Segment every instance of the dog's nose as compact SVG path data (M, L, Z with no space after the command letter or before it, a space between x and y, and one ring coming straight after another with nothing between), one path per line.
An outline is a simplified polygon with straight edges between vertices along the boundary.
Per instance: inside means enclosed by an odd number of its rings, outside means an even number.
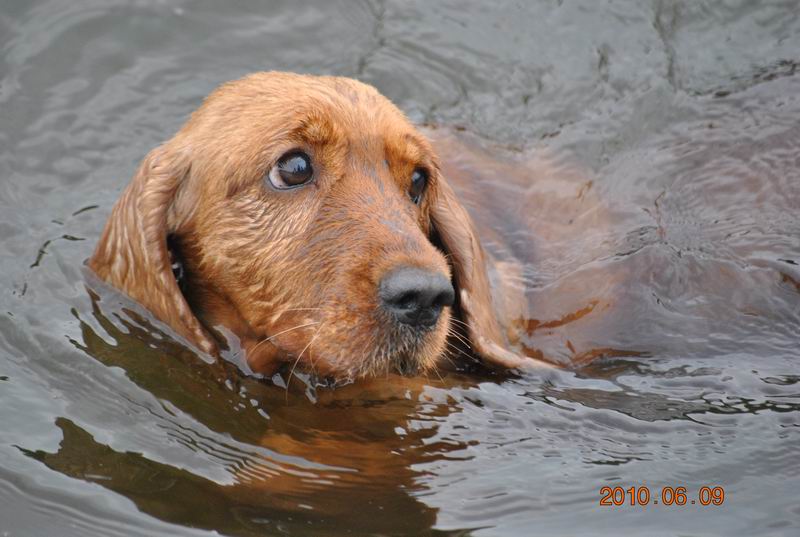
M379 286L379 295L382 307L394 316L398 322L415 327L429 327L434 325L438 319L443 307L452 305L454 301L454 290L450 281L444 274L414 267L403 266L392 270L381 279Z

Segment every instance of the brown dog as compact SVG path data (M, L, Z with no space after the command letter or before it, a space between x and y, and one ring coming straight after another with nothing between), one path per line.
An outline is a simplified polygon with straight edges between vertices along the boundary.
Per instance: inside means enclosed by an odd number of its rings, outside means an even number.
M485 257L471 220L442 175L432 146L387 99L370 86L346 78L306 76L275 72L255 74L218 87L173 138L148 154L111 215L89 265L96 274L148 308L158 318L204 352L217 355L224 329L238 337L252 370L269 374L286 361L337 379L377 375L393 370L409 373L431 369L445 352L447 337L461 326L473 353L492 366L519 367L540 363L510 352L492 306ZM179 259L184 273L179 286L173 271L172 257Z

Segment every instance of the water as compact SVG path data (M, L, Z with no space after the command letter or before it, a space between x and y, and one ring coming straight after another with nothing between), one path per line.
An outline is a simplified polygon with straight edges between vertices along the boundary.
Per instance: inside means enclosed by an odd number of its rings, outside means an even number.
M0 515L0 534L13 536L168 535L800 535L800 132L800 13L795 2L593 2L316 2L6 1L0 8ZM473 213L488 250L515 276L524 304L509 321L519 330L518 350L584 366L550 375L378 379L331 391L312 389L295 379L289 388L228 371L228 383L217 382L218 371L159 333L140 310L112 292L89 293L82 269L113 203L147 150L168 137L216 84L264 68L354 76L377 86L419 123L432 124L452 182ZM725 489L724 505L600 506L600 488L649 486L654 500L664 487L686 487L689 501L706 485Z

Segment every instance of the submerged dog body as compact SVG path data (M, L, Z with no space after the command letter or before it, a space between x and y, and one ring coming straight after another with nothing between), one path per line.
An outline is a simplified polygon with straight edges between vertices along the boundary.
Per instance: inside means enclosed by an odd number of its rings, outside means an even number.
M335 378L357 378L395 370L411 373L435 367L455 326L461 326L473 352L489 364L515 368L535 361L510 353L493 311L484 255L468 215L445 180L433 148L394 105L368 85L346 78L259 73L223 85L213 92L172 139L149 153L114 209L89 264L96 274L148 308L154 315L204 352L217 355L223 328L238 337L252 370L268 373L287 362ZM180 259L184 273L180 288L171 268L174 255Z

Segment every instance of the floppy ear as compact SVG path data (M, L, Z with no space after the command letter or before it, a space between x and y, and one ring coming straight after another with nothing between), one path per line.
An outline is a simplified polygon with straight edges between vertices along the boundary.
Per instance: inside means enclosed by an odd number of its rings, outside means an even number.
M437 183L437 192L431 208L431 215L433 227L452 264L454 280L463 321L466 325L467 335L473 351L488 364L508 368L518 368L548 365L537 360L515 354L506 348L505 338L497 320L493 306L486 264L486 255L480 243L472 220L467 212L457 199L455 193L443 177L439 176Z
M179 210L177 200L181 187L189 172L190 162L185 150L173 150L168 143L153 150L146 156L130 184L114 207L94 253L88 262L89 267L100 277L146 307L153 314L202 351L213 355L217 353L217 346L194 315L179 288L173 274L166 239L187 216L187 210Z

